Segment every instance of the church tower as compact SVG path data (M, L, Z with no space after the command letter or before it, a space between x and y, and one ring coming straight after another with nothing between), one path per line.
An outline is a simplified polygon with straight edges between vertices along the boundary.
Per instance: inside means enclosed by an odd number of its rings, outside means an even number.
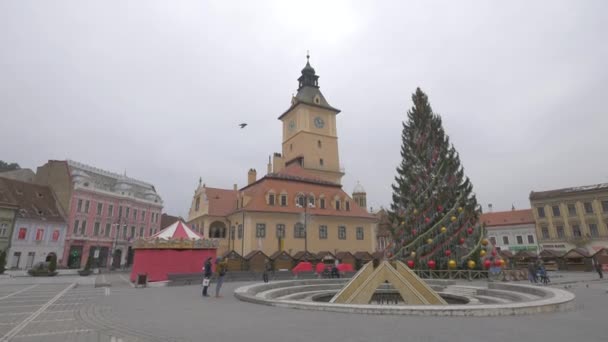
M340 110L333 107L328 103L319 89L318 76L310 64L308 55L307 62L298 79L299 84L297 94L292 98L291 107L279 117L283 124L282 158L284 165L275 165L275 172L292 163L298 163L310 173L321 179L335 183L340 184L344 172L340 165L339 159L336 117Z

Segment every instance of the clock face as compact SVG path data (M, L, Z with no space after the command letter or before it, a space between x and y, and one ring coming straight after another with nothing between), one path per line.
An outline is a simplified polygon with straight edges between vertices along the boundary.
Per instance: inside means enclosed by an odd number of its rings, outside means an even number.
M294 130L296 125L294 120L291 120L289 123L289 130Z
M322 118L321 117L317 117L314 119L314 123L317 128L323 128L324 126L324 122Z

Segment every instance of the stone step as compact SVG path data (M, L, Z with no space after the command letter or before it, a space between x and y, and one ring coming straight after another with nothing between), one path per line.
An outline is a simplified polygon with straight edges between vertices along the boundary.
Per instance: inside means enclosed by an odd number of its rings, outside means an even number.
M509 300L501 298L487 296L481 295L476 295L474 298L478 300L481 304L501 304L512 303Z

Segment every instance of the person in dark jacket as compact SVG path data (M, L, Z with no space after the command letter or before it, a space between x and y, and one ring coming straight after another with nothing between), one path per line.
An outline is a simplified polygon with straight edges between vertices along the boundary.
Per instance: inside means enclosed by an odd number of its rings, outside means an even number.
M203 269L204 272L203 283L202 297L208 297L208 289L210 281L210 279L213 273L212 268L212 258L210 257L205 261Z

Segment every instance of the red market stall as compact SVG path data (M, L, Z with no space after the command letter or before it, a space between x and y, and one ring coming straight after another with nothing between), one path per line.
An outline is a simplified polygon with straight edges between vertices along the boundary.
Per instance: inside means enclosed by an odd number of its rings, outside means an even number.
M178 221L147 239L143 239L137 240L134 244L134 260L130 277L131 282L135 282L139 274L147 274L147 281L151 282L167 280L170 273L184 274L193 273L201 273L204 262L208 257L212 257L215 261L218 241L206 239L191 229L184 222Z

